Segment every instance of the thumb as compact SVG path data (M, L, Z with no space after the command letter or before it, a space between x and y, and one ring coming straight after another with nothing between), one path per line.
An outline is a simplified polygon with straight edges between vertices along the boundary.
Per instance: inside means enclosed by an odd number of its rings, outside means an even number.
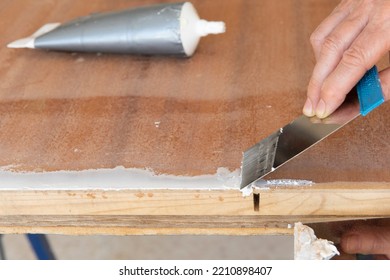
M351 254L376 254L385 255L390 259L390 226L380 227L382 226L362 225L353 229L347 232L342 235L340 244L344 252Z

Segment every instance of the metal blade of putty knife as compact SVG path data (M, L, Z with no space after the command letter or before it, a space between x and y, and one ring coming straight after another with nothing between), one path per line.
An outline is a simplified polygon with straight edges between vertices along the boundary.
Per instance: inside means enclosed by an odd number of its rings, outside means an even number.
M243 154L241 169L241 183L240 188L242 189L250 185L276 169L339 129L360 115L364 116L384 102L384 99L377 69L375 66L369 70L356 86L357 95L352 93L348 94L346 101L331 115L325 119L321 120L317 118L309 118L305 116L301 116L247 150Z

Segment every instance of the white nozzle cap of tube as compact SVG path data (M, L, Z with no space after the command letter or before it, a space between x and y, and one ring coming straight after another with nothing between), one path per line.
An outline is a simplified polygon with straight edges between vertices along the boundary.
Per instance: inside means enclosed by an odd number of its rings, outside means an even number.
M226 30L225 23L223 22L211 22L204 20L200 20L197 22L196 31L199 35L203 37L212 34L220 34L225 32Z
M204 20L200 19L194 7L190 2L186 2L183 6L180 19L181 29L180 27L181 39L184 50L187 56L192 56L197 48L200 38L212 34L220 34L226 31L225 22L211 22Z

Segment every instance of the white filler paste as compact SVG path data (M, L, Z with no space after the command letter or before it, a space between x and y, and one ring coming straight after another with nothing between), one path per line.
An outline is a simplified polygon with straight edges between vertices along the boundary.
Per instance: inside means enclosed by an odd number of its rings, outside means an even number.
M332 242L324 239L318 239L315 234L313 229L300 223L295 223L294 232L294 260L328 260L336 255L340 255L337 249Z
M253 192L253 190L270 190L271 188L276 189L274 188L285 187L291 187L293 186L298 187L302 187L311 186L315 183L313 181L303 180L290 179L286 179L266 180L260 179L249 185L241 190L242 193L244 197L250 196Z
M104 189L202 189L216 190L223 189L238 189L240 184L240 170L232 172L225 168L218 168L217 173L213 175L192 176L157 175L153 171L149 170L119 167L111 169L103 169L76 171L33 172L18 172L12 171L12 167L4 167L0 169L0 187L2 190L25 189Z

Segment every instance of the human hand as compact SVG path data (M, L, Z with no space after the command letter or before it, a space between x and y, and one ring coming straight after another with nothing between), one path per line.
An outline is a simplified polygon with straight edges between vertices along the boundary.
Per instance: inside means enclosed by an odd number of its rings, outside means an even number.
M358 224L351 229L343 233L340 244L343 252L350 254L356 254L375 255L375 259L390 259L390 226L388 225Z
M311 41L317 62L308 86L307 99L303 110L304 114L310 117L315 115L319 118L325 118L335 111L343 102L346 96L368 70L372 68L390 49L390 5L390 1L386 0L343 0L329 16L320 24L311 37ZM380 77L385 100L390 99L390 67L380 72Z

